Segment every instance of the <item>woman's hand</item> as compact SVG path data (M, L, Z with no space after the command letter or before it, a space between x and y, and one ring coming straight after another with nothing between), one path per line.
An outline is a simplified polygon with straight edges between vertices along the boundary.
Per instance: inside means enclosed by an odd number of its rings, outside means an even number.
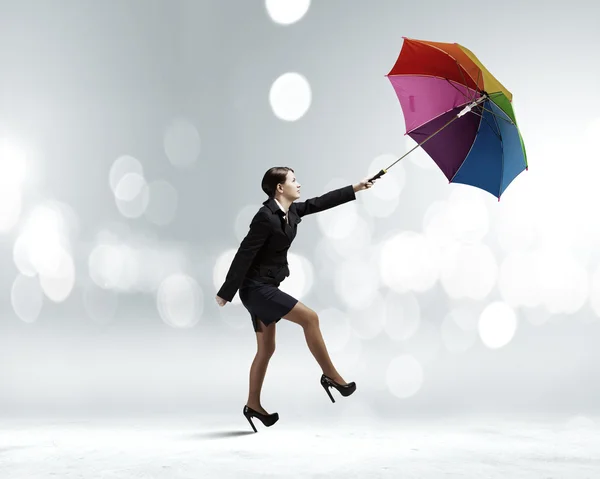
M227 300L226 300L222 298L217 295L216 298L217 303L222 307L227 303Z
M373 185L377 180L369 181L369 177L367 177L361 181L357 184L353 186L354 192L360 191L366 189L371 188Z

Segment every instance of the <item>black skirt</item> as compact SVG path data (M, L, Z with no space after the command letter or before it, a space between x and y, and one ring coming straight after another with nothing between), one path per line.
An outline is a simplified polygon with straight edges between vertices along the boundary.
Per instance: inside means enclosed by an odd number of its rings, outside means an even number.
M266 326L278 321L292 310L294 306L298 303L297 299L279 289L279 283L275 284L262 283L249 278L245 278L239 290L239 296L242 303L249 312L251 316L254 331L258 333L258 322L259 318Z

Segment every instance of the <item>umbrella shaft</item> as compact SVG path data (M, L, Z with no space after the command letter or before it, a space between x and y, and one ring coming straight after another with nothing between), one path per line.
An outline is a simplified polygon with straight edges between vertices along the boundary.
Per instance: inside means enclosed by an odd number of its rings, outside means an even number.
M450 120L436 131L431 134L420 143L407 152L401 157L399 158L387 168L381 171L374 177L371 180L378 178L387 172L387 170L396 164L396 163L404 158L413 151L424 144L430 139L463 115L471 111L471 109L487 99L487 95L483 95L475 101L468 105L459 113Z

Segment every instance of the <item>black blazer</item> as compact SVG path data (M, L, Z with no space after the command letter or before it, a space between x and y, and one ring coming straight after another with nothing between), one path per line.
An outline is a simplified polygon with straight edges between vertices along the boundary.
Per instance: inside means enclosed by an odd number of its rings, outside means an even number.
M224 283L218 292L218 296L228 301L232 300L246 277L265 283L278 284L290 274L287 259L287 252L296 235L297 226L303 216L320 212L356 199L352 184L301 202L295 202L290 205L288 213L289 226L284 218L285 213L279 207L273 198L267 199L251 221L249 232L242 241L229 269Z

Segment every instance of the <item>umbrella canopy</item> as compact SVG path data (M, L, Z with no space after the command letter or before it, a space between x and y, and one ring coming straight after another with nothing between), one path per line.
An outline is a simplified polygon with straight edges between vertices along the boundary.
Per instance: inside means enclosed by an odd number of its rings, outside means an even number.
M513 180L528 167L525 149L512 106L512 95L485 67L470 50L458 44L433 42L404 38L404 43L395 65L387 75L398 97L404 116L407 134L421 146L436 163L450 182L468 184L485 190L499 198Z

